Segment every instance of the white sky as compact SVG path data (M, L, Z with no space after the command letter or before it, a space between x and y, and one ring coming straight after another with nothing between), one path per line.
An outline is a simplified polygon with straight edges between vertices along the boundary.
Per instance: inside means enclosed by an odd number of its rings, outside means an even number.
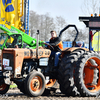
M55 18L57 16L61 16L66 20L67 24L75 24L78 28L82 29L86 26L81 22L79 20L79 16L84 16L83 12L82 12L81 8L83 1L84 0L30 0L30 10L32 10L36 12L38 13L36 14L46 14L48 12L50 16Z

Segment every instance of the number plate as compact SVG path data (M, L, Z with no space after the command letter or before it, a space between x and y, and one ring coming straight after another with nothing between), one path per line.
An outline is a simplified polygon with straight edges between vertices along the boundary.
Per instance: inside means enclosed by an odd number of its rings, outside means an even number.
M3 58L3 65L8 66L9 66L9 61L10 63L9 59L7 59Z

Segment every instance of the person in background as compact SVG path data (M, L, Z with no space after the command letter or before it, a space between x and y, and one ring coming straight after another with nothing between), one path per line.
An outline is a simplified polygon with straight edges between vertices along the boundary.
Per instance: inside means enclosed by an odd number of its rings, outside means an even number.
M77 42L75 47L82 47L83 43L80 41Z

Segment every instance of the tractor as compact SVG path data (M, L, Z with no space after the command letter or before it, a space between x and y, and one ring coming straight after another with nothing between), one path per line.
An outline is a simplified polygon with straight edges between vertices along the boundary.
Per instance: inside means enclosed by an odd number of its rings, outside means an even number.
M83 17L79 17L79 20L83 22L89 29L89 49L79 48L73 50L73 48L70 48L70 53L67 53L69 54L63 56L59 65L58 73L58 80L60 85L60 89L62 93L66 94L68 96L72 95L73 96L77 95L80 96L86 97L87 96L99 96L100 94L100 75L100 65L99 67L100 61L100 52L99 43L100 45L99 39L100 21L100 17L98 16L92 17L94 16L89 17L85 17L81 16ZM93 33L94 31L94 35Z
M84 96L96 96L100 94L100 88L99 90L100 84L99 86L100 81L99 77L98 79L99 71L100 55L97 53L89 50L89 49L78 47L74 47L75 46L74 43L76 42L78 34L79 34L76 26L74 25L69 25L60 31L59 38L60 38L63 32L70 27L74 27L77 33L75 38L73 41L73 47L70 48L66 48L62 50L58 50L61 52L59 59L58 69L57 67L56 72L52 69L54 69L54 57L51 57L50 55L54 48L54 47L48 43L44 43L50 47L51 48L40 47L39 44L38 39L39 41L39 30L37 33L37 38L36 49L28 48L4 48L2 51L2 70L0 73L0 94L3 94L7 92L12 81L17 84L17 85L21 92L30 96L38 96L43 95L48 88L52 88L56 83L57 82L59 83L61 92L67 95L68 96L72 95L73 96L77 95ZM48 75L46 72L49 68Z

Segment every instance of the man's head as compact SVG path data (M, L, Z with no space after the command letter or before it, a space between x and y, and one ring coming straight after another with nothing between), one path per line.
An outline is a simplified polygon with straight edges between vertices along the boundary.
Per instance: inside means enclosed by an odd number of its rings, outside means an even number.
M52 39L53 38L57 37L56 31L52 31L50 32L51 34Z

